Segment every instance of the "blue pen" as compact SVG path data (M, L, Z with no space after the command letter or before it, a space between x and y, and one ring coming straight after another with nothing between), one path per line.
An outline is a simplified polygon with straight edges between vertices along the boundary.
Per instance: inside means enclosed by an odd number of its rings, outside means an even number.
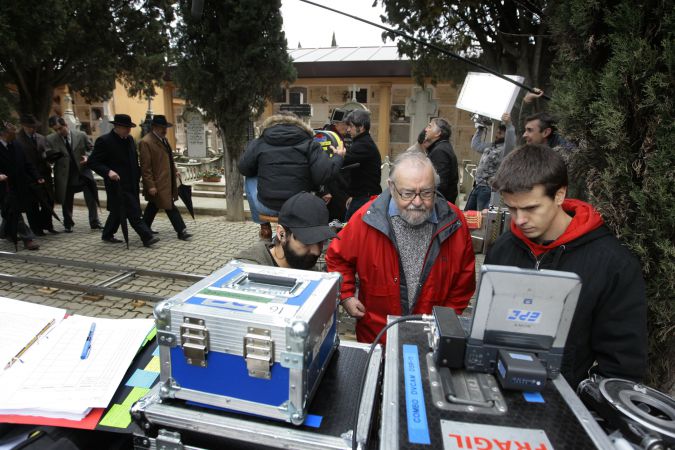
M81 359L86 359L89 355L91 348L91 344L96 326L95 322L94 321L91 325L90 329L85 342L84 345L81 356Z

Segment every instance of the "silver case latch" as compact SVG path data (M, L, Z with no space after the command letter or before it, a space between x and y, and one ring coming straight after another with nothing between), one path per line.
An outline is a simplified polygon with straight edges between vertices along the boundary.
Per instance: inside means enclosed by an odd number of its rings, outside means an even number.
M271 331L267 329L249 327L247 333L244 337L243 355L246 361L249 376L257 378L267 379L271 379L271 368L273 364L274 348L274 343L271 337Z
M184 317L184 322L180 325L181 344L187 364L202 367L207 367L206 355L208 354L209 347L209 333L206 327L203 319Z
M168 431L168 430L161 429L158 431L158 435L156 439L157 449L160 450L184 450L184 445L182 444L181 437L180 433Z

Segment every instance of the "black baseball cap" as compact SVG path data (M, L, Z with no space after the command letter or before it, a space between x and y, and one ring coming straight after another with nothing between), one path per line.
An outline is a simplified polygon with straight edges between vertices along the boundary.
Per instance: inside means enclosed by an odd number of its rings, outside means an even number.
M278 223L291 230L291 231L302 244L309 245L319 243L336 236L335 232L328 226L329 220L329 213L324 201L311 193L301 192L286 200L278 214Z

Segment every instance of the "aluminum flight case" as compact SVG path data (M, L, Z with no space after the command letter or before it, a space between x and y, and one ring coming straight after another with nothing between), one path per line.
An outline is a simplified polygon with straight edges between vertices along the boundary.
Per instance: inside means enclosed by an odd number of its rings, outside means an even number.
M203 280L155 307L160 363L160 397L181 399L203 405L276 419L299 425L305 420L307 407L338 343L336 315L341 277L337 274L297 270L247 264L232 261Z
M438 375L441 370L435 367L430 351L427 333L430 322L417 321L398 324L388 330L383 384L382 417L380 432L380 450L414 449L473 450L552 450L614 449L609 439L562 376L548 381L540 397L518 391L501 391L491 374L467 374L465 387L454 385L458 392L464 389L472 394L473 404L458 405L449 403L445 397L443 384ZM490 410L474 406L489 398L494 407Z
M377 346L370 361L366 364L368 345L342 341L327 368L323 379L309 408L312 418L321 417L320 424L304 425L299 426L258 417L191 405L181 400L160 398L157 387L132 406L132 417L143 433L134 434L134 448L138 450L174 449L234 449L238 450L279 448L316 450L323 449L351 449L352 423L362 370L367 372L361 398L357 427L357 441L361 449L374 448L368 438L373 434L372 424L378 411L382 348Z

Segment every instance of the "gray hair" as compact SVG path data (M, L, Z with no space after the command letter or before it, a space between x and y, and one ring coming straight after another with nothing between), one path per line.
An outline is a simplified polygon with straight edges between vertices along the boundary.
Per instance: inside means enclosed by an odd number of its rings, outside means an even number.
M434 181L436 188L440 185L440 177L432 163L425 153L414 148L411 148L397 156L392 164L388 180L392 182L395 182L396 171L399 165L407 162L416 167L423 167L427 166L431 168L434 177Z
M371 123L370 118L370 113L366 111L360 110L354 110L349 113L345 119L345 123L351 124L358 127L363 127L366 131L370 130Z
M431 123L435 124L439 129L441 133L439 139L442 140L449 140L451 136L451 127L449 122L447 119L440 117L431 119Z

